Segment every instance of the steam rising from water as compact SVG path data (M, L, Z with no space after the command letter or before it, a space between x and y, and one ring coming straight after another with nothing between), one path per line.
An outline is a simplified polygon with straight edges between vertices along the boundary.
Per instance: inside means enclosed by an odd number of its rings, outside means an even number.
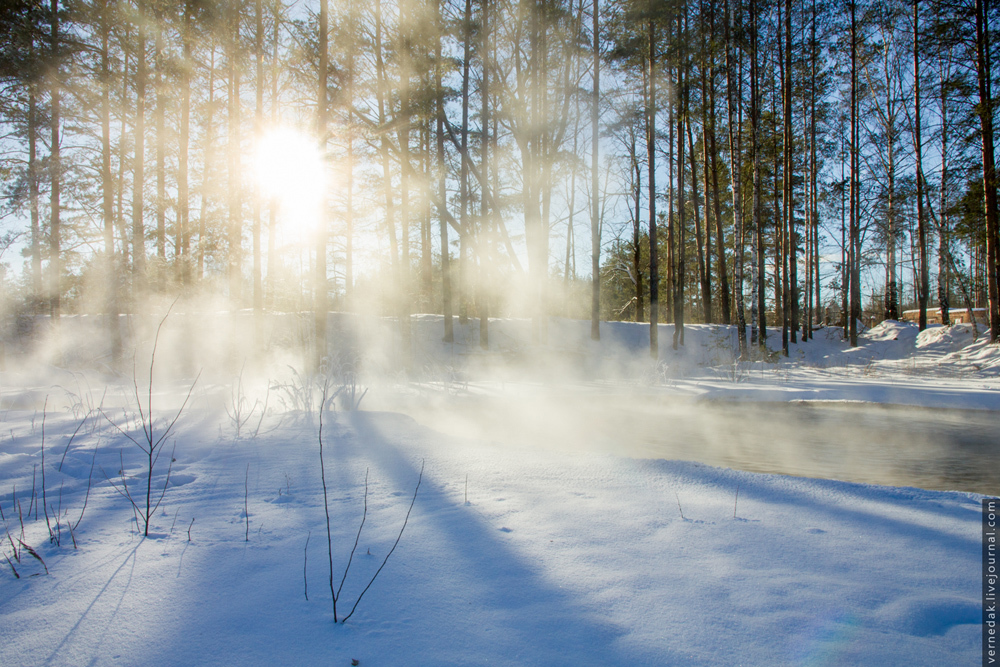
M479 349L477 322L456 325L456 342L441 344L441 317L426 315L412 318L411 369L403 371L402 340L397 319L332 312L328 318L329 353L320 369L312 367L313 314L287 313L255 317L252 311L228 312L207 300L174 304L166 320L167 302L156 315L118 318L126 351L117 363L111 358L105 318L91 315L66 317L55 332L44 317L22 322L21 335L10 338L0 390L0 409L40 409L48 396L50 409L74 411L127 405L137 386L148 389L152 347L161 323L151 387L158 408L179 406L195 377L200 375L189 410L223 412L241 398L276 415L318 406L317 382L326 377L335 389L347 386L364 409L404 412L435 432L518 451L542 449L563 453L596 452L626 457L683 459L753 471L834 478L863 482L997 493L1000 487L985 471L1000 451L993 435L1000 424L994 413L892 408L869 404L842 405L708 402L696 400L696 379L675 385L685 375L722 383L733 370L732 344L725 328L691 327L687 348L656 363L647 358L647 326L622 323L604 326L600 345L589 340L587 322L551 320L549 346L530 345L530 321L493 320L489 351ZM349 405L341 400L333 408L344 409Z

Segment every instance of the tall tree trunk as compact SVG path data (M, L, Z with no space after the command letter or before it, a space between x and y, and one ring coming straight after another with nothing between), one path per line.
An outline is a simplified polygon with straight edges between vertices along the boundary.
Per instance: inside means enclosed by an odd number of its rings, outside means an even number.
M460 179L460 202L461 208L458 282L457 297L459 304L459 322L464 325L468 320L468 308L470 272L469 258L471 249L469 245L470 237L470 228L469 201L470 197L468 151L471 54L472 46L472 0L465 0L463 21L462 104Z
M635 322L641 322L645 320L644 305L643 274L641 264L641 223L640 204L642 187L641 180L641 167L637 155L636 137L633 133L630 145L631 160L634 173L634 181L633 194L634 206L632 251L633 271L636 303Z
M114 186L111 164L111 119L110 96L111 76L109 47L111 26L108 0L101 0L100 14L101 118L101 179L104 252L105 292L104 299L112 357L113 361L117 362L121 355L121 339L118 312L115 257L114 248Z
M400 117L397 121L397 137L399 149L400 169L400 201L399 205L400 223L400 288L398 296L398 311L401 342L401 360L403 368L409 370L411 358L410 325L411 270L409 237L411 221L410 202L410 173L411 169L410 150L411 99L412 53L411 19L408 15L406 2L399 5L399 36L400 82L398 91L400 100Z
M923 200L924 183L922 165L921 111L920 88L919 31L919 0L913 0L913 54L914 76L914 141L916 164L916 182L917 216L920 273L918 289L919 301L919 330L927 328L927 308L929 297L929 261L927 245L927 223L925 219Z
M327 296L327 198L324 193L320 201L315 243L314 311L315 321L315 365L318 369L327 355L327 315L328 311ZM322 163L326 163L328 124L328 97L329 53L328 0L320 0L318 31L319 65L317 93L317 104L316 129ZM325 188L327 181L325 167L320 181Z
M810 88L810 164L811 218L813 230L813 264L814 276L813 287L815 291L815 306L817 310L817 321L820 321L820 315L823 311L821 295L820 252L819 199L818 178L817 141L817 82L819 54L816 34L818 13L816 0L812 0L811 40L812 52L811 72L812 84ZM811 324L809 336L812 337Z
M650 354L653 359L658 359L659 283L656 206L655 171L656 113L656 90L655 73L656 51L657 46L655 22L651 17L648 22L647 33L648 41L646 113L646 136L649 221L649 258L650 280L649 298L650 312Z
M692 180L691 185L696 241L697 268L701 292L702 310L702 316L704 323L712 322L712 307L710 275L711 246L707 235L708 225L708 207L706 199L705 216L704 221L700 215L701 210L698 186L698 177L696 157L691 123L687 121L686 126ZM706 138L703 136L703 145Z
M208 242L207 235L207 227L209 220L209 213L214 209L212 175L215 162L215 140L214 121L215 113L216 47L213 41L210 48L209 62L207 111L205 125L205 133L201 190L201 208L199 218L199 235L197 261L195 276L197 280L202 280L204 276L205 258Z
M256 183L253 202L252 243L252 264L253 308L258 330L263 312L262 247L261 227L262 223L261 198L260 186ZM255 55L256 63L254 135L254 144L259 143L264 123L264 33L262 0L255 0Z
M734 250L734 285L738 346L739 353L741 360L747 356L747 344L744 297L743 289L744 275L745 228L743 215L742 170L742 131L741 114L737 108L742 102L742 68L733 56L731 3L735 0L725 0L724 35L725 44L728 140L730 159L730 175L733 206ZM742 0L736 0L738 13L742 16Z
M191 72L195 65L192 56L192 24L193 0L186 0L183 7L182 44L182 60L180 68L181 82L181 95L177 184L177 226L178 250L177 257L179 282L183 286L189 285L191 268L190 255L190 218L189 169L191 85Z
M845 160L848 159L848 154L841 153L841 179L840 183L841 205L841 279L841 309L843 320L843 334L846 338L849 334L849 290L851 274L850 249L848 240L847 205L847 195L850 190L848 179L845 175Z
M480 233L478 241L479 253L479 265L478 308L480 323L480 347L485 350L489 350L489 296L488 281L490 274L491 241L490 237L492 230L488 193L490 145L490 106L489 102L490 68L489 58L491 19L489 8L489 0L481 0L481 53L482 66L480 95L482 104L481 119L481 163L480 167L481 211Z
M60 146L61 114L60 34L59 5L58 0L51 0L50 17L52 70L50 74L50 180L50 255L49 259L50 297L50 315L54 325L58 325L61 315L61 270L62 266L61 247L61 197L62 171Z
M753 184L752 203L752 232L753 236L751 258L752 267L751 344L756 344L762 348L766 348L766 324L764 287L765 283L763 255L763 241L761 213L761 190L762 186L761 171L760 109L759 58L757 27L757 0L750 0L750 49L751 53L750 74L750 94L752 179Z
M591 286L591 340L600 340L600 260L601 230L599 214L599 132L600 110L600 43L599 20L600 11L599 0L593 0L592 16L593 58L593 84L591 104L591 136L592 140L591 155L591 268L592 275Z
M145 47L146 37L145 4L144 0L137 0L138 23L137 28L137 44L135 81L136 97L135 120L133 124L134 144L132 197L132 236L133 302L137 303L145 288L146 276L146 262L144 216L145 107L146 71Z
M709 55L707 79L703 79L707 86L707 94L703 92L703 124L707 140L705 144L706 194L706 211L708 206L708 198L711 197L716 234L716 244L721 317L719 321L728 326L732 321L732 309L730 295L730 289L725 248L725 242L718 171L717 123L716 82L717 70L714 49ZM713 46L717 35L715 8L713 3L709 3L711 37ZM709 186L709 173L712 178Z
M433 268L432 253L432 209L431 205L434 195L432 191L437 185L436 174L431 172L437 170L432 167L433 159L431 149L431 121L436 119L437 113L435 108L434 118L421 119L419 133L421 171L420 200L421 205L420 216L420 274L421 278L419 306L422 312L430 312ZM421 86L427 91L430 87L429 82L421 80Z
M941 172L939 212L940 222L938 233L938 258L938 299L942 325L950 325L950 285L949 262L944 262L943 258L951 258L948 235L949 229L947 208L948 176L948 133L949 125L946 82L948 77L943 61L941 67Z
M453 320L451 262L446 211L447 193L446 185L447 167L445 156L444 140L446 116L445 103L445 91L443 85L443 66L442 41L444 37L444 19L442 11L442 0L436 0L438 35L435 41L435 91L437 108L436 123L437 161L436 165L439 207L443 207L438 216L440 239L442 294L442 309L444 320L444 331L443 342L450 343L454 341Z
M672 346L675 351L684 344L684 306L686 271L686 212L685 189L685 130L688 113L688 81L689 65L683 47L677 74L678 101L676 118L677 138L677 197L676 206L678 221L676 237L673 300L674 329L672 340ZM684 18L679 18L677 28L681 36L681 45L686 38L686 31L683 24Z
M992 81L988 16L988 0L976 0L976 63L979 99L978 111L981 126L984 197L986 224L986 265L987 287L990 316L990 341L995 342L1000 336L1000 286L998 282L998 234L997 223L998 213L996 168L994 150Z
M783 177L785 191L784 202L786 225L787 269L790 343L797 343L799 320L798 257L797 229L795 219L794 186L793 172L794 168L794 143L792 110L793 82L792 0L785 0L785 56L784 143L785 164Z
M776 315L781 318L781 347L783 356L787 356L789 351L789 317L788 286L787 228L779 190L779 183L783 184L784 176L782 172L784 147L779 144L782 136L778 126L779 116L778 107L779 84L778 77L782 78L779 86L784 87L784 70L783 45L779 35L779 47L776 54L778 60L777 67L771 79L772 124L771 131L774 161L773 168L772 218L774 229L774 290ZM779 26L782 24L779 10Z
M156 192L155 208L156 226L156 247L158 263L155 273L157 286L161 289L165 288L166 236L166 151L165 128L165 103L163 76L163 39L162 12L158 8L154 12L155 35L154 42L154 78L155 112L154 118L156 142L155 146Z
M119 298L125 274L129 269L129 262L128 229L125 217L125 196L126 164L128 160L128 140L129 88L131 78L128 74L129 70L129 52L126 46L128 39L127 24L121 28L124 34L122 40L121 98L122 102L119 136L117 184L116 193L116 224L121 242L119 267L122 274L116 277L116 285L119 290ZM121 311L121 301L118 307Z
M228 66L228 211L228 269L229 295L232 308L237 309L242 306L242 211L241 154L240 55L240 38L241 2L236 2L229 5Z
M346 178L345 245L345 299L348 309L353 309L354 281L354 237L355 213L354 209L355 129L354 109L356 89L356 51L357 45L356 36L358 25L355 0L347 0L348 12L348 38L350 42L348 48L346 74L347 117L346 122Z
M857 321L861 314L860 269L860 227L858 202L860 198L859 187L859 143L858 90L857 76L858 72L857 58L858 54L857 32L856 1L850 0L851 77L851 109L850 113L851 137L850 158L851 162L850 213L850 272L849 317L848 328L851 347L856 347L858 338Z
M269 203L268 233L267 244L267 262L265 290L265 306L269 308L274 305L276 285L277 260L278 198L273 196ZM270 114L272 126L277 126L280 117L279 112L280 103L278 83L279 73L279 50L282 0L272 0L272 12L273 22L270 82Z
M37 104L34 83L29 86L28 127L29 157L28 170L30 204L31 234L30 244L32 297L34 301L33 308L38 310L42 301L45 290L43 283L42 268L42 255L41 246L42 242L40 218L39 163L37 156L37 140L39 129L39 122Z

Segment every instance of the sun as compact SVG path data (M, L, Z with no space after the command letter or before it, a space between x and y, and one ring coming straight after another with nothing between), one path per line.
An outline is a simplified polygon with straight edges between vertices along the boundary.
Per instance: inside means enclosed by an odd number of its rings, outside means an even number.
M280 220L288 231L315 228L324 188L324 164L317 143L309 135L289 127L279 126L265 132L258 143L255 158L256 176L264 198L278 201Z

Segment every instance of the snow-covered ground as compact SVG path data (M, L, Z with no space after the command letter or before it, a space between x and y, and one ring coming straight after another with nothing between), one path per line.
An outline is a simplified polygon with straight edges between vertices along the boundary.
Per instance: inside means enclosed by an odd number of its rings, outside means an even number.
M320 469L318 390L302 375L274 365L227 386L216 377L201 378L152 472L153 515L147 539L121 484L144 509L148 459L127 436L144 443L132 385L59 370L0 373L0 508L4 512L0 568L0 665L414 665L959 665L980 661L980 498L977 494L755 473L690 461L647 458L630 444L640 431L622 427L597 448L587 405L609 406L641 395L645 411L667 404L679 439L703 416L698 405L757 404L765 422L768 404L818 401L886 403L932 408L1000 410L1000 353L964 326L918 332L909 324L883 324L864 334L858 348L849 349L838 330L824 329L784 360L735 362L726 328L688 326L682 350L671 350L672 326L660 326L660 362L648 360L648 326L621 323L603 324L601 344L589 340L589 323L552 320L548 346L531 345L528 322L491 322L492 351L478 352L476 329L459 327L456 345L440 344L440 317L415 317L413 376L331 369L332 388L342 392L323 416L326 495ZM154 382L152 396L155 433L161 433L188 391L189 379ZM341 620L385 562L346 625L333 623L330 587L337 589L350 561L336 609ZM388 368L389 345L367 351L367 368ZM343 399L353 380L368 389L357 412ZM333 568L331 576L324 494L329 511ZM139 370L139 396L149 397ZM38 505L45 471L45 506Z

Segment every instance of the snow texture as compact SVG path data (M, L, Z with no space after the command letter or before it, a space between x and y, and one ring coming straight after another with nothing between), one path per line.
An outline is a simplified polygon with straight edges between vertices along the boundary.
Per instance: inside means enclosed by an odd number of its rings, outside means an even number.
M731 329L689 326L682 352L670 350L671 327L661 327L661 362L648 362L645 326L604 323L602 344L587 340L587 323L553 320L549 334L560 346L530 346L525 322L497 321L491 333L499 349L479 354L472 344L434 345L441 318L414 318L425 378L374 382L359 411L328 411L323 425L335 584L339 584L362 518L368 472L367 518L336 610L342 619L395 543L424 465L419 491L400 543L347 624L333 624L317 434L318 410L293 409L294 379L285 377L256 433L257 415L236 439L232 420L218 405L232 395L228 387L201 385L153 473L153 488L163 488L171 452L169 483L145 539L129 503L111 486L125 478L134 494L145 486L142 454L115 427L135 433L124 386L117 407L95 412L102 390L67 390L70 381L32 382L29 374L4 373L0 405L0 506L4 514L4 550L14 567L0 559L0 664L26 665L363 665L937 665L979 662L980 495L749 472L688 461L651 458L585 446L583 430L560 426L533 440L516 435L546 410L508 429L462 422L462 401L478 400L487 411L505 397L537 403L571 393L601 403L639 394L661 403L720 401L768 402L851 401L993 411L1000 409L998 350L962 327L917 332L910 324L882 323L849 349L837 330L818 330L816 340L793 347L791 359L738 363L731 354ZM47 505L61 544L50 542L40 495L43 416ZM438 407L419 421L394 408L430 397ZM158 386L154 405L180 402L185 386ZM23 520L23 541L35 549L47 569L22 548L19 562L12 558ZM93 485L73 545L66 526L80 517L89 481ZM261 385L247 386L250 403L263 398Z

